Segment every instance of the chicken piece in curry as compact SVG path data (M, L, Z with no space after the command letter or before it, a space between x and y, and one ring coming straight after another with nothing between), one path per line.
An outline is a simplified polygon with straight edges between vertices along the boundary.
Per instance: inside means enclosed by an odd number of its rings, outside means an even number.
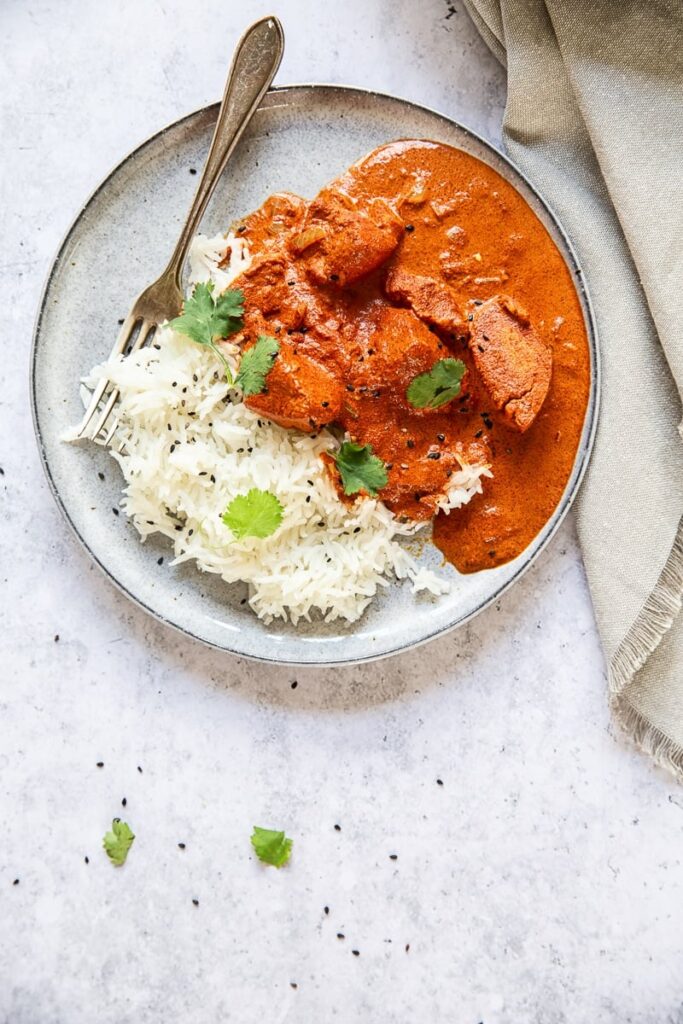
M252 256L250 265L233 284L244 292L244 348L250 348L263 333L277 338L281 344L263 392L245 399L250 408L283 426L311 432L333 424L361 445L370 445L387 469L387 482L378 496L398 516L413 520L434 519L433 541L460 571L472 572L510 561L528 545L554 511L570 474L583 425L590 383L588 343L579 299L565 262L542 224L518 192L492 169L466 153L439 143L408 140L385 145L361 160L309 202L288 193L275 194L238 226ZM406 395L412 381L449 357L465 364L458 394L440 407L415 408ZM446 516L438 507L452 477L464 463L490 464L493 476L466 506Z

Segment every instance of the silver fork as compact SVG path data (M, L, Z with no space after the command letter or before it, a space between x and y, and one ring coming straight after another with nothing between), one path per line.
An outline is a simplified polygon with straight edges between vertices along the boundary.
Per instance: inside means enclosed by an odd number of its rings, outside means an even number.
M230 156L270 85L281 62L284 46L284 32L276 16L267 16L250 26L239 41L233 58L207 159L190 209L170 261L160 277L136 298L123 324L111 354L128 355L151 343L159 324L178 315L182 307L181 274L188 250L209 200ZM101 380L95 389L82 421L75 434L76 439L86 438L103 445L110 444L117 426L116 407L120 392L109 380Z

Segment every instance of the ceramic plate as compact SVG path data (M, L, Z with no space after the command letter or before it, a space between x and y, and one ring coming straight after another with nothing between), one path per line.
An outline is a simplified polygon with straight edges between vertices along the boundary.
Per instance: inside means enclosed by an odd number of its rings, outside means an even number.
M359 157L386 141L402 137L429 138L459 147L490 165L517 188L545 225L571 269L580 294L591 347L592 389L581 441L571 477L553 517L521 557L499 568L461 577L450 595L439 598L412 595L409 585L391 584L357 624L262 624L242 603L246 585L228 585L187 565L171 568L168 543L161 537L141 544L132 524L112 511L120 501L122 478L110 455L93 445L73 446L59 442L63 432L81 418L78 380L93 365L107 356L134 296L159 273L173 247L197 180L191 172L203 166L217 113L217 105L193 113L155 135L127 157L100 186L73 223L50 272L36 326L32 368L32 392L36 432L48 479L63 513L92 558L122 591L159 619L204 642L244 656L283 663L330 664L374 659L416 645L459 625L484 608L527 569L556 530L574 496L588 458L596 421L598 372L596 344L590 308L577 262L565 235L537 193L507 159L480 138L442 115L391 97L337 86L298 86L275 89L267 95L220 182L201 227L205 233L214 234L278 189L310 196ZM440 552L426 544L423 561L435 567L441 563ZM450 566L444 572L458 577Z

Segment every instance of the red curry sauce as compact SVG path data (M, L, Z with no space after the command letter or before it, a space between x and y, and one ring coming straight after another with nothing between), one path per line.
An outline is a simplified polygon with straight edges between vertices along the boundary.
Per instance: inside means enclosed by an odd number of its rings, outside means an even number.
M259 332L277 335L281 350L268 377L267 393L246 400L252 408L284 425L311 431L336 423L361 444L370 444L388 468L388 484L378 495L395 514L412 519L434 518L433 541L461 572L472 572L511 560L528 545L554 511L570 474L582 430L590 386L589 350L579 299L565 262L542 224L517 191L488 166L460 150L427 141L399 141L379 148L351 168L310 203L288 194L275 195L242 223L253 263L235 284L245 292L245 345L253 345ZM458 397L439 409L415 410L405 399L410 380L447 356L462 360L467 368ZM468 505L447 515L437 510L437 502L462 462L489 462L493 475ZM528 382L507 406L507 376ZM511 344L502 361L486 348Z

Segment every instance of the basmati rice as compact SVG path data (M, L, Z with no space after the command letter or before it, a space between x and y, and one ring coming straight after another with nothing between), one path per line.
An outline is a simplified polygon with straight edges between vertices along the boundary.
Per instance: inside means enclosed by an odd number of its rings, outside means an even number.
M340 618L352 622L358 619L376 594L394 578L411 580L413 590L445 594L450 582L417 563L396 538L415 534L417 525L400 523L379 499L359 498L351 504L340 500L319 456L337 447L340 439L326 429L313 436L285 429L263 419L242 404L239 392L228 387L214 354L163 326L157 333L154 346L126 358L116 357L93 369L84 384L91 389L105 375L121 390L119 421L112 452L125 478L123 507L143 539L158 532L172 541L176 564L194 560L201 570L219 574L226 582L246 581L252 610L267 623L278 617L295 623L319 613L328 622ZM250 263L246 241L231 234L210 239L198 235L190 256L190 282L212 280L219 293ZM284 506L283 524L268 538L236 540L220 516L232 499L254 487L273 492ZM446 511L460 507L482 490L481 477L491 475L488 465L461 465L440 505ZM233 370L239 362L239 347L225 342L223 351Z

